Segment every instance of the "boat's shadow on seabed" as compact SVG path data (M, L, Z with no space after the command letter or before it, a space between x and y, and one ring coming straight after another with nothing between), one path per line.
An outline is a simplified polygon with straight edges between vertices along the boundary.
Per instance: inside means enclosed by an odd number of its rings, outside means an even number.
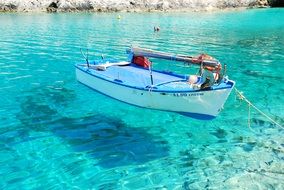
M21 102L21 109L17 116L21 123L24 130L21 131L23 141L32 140L37 137L30 138L30 132L51 132L73 147L74 152L83 152L92 158L96 160L96 163L105 168L134 164L142 164L152 160L167 156L168 154L168 143L160 137L150 134L142 128L136 128L128 126L119 119L97 114L80 118L70 118L60 115L55 107L62 106L70 101L75 97L74 92L66 89L57 90L49 89L36 89L36 92L33 92L31 96L25 96Z

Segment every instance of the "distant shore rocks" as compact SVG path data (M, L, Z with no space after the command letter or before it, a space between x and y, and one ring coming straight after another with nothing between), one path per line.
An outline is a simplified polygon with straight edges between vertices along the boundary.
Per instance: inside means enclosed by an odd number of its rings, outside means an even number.
M154 11L188 10L209 10L230 8L249 7L264 7L271 6L276 7L283 6L283 0L229 0L231 1L223 0L0 0L0 11L5 12L17 11L21 12L32 11L60 12L86 11L105 12L128 11L129 12Z
M272 7L284 7L284 0L268 0L268 4Z
M7 12L16 11L17 10L17 6L11 3L6 3L8 4L0 4L0 11Z

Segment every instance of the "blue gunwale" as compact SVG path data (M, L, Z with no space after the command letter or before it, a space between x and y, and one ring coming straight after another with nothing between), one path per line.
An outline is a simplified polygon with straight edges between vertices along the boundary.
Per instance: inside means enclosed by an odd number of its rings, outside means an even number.
M226 84L230 86L222 87L217 87L212 89L196 90L161 90L153 88L145 87L144 88L136 86L132 86L130 85L124 84L115 80L110 80L106 78L93 74L87 70L82 69L82 67L75 64L75 67L81 71L92 76L109 82L114 84L130 88L145 91L149 91L151 88L151 92L156 92L175 93L188 93L199 92L210 91L214 91L226 89L229 89L233 87L235 83L234 81L229 80ZM173 76L183 77L184 76L173 73L168 72L158 71L153 70L153 71L162 73L167 74ZM140 68L143 69L145 68Z

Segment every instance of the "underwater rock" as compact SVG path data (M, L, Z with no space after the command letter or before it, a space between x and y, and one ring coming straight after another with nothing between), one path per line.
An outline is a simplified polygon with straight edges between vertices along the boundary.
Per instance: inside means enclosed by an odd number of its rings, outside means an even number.
M252 121L255 125L263 127L265 124L266 122L267 124L267 122L261 119L253 118L252 117Z
M251 152L254 148L256 144L255 142L250 142L246 143L243 147L243 150L247 152Z
M219 128L215 131L216 132L210 133L220 139L225 138L227 134L227 133L224 129Z

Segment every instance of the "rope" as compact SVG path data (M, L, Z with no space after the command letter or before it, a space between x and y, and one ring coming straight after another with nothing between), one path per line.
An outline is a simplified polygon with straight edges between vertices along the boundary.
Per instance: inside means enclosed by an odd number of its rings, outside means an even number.
M282 126L274 120L269 116L262 111L249 101L236 87L235 90L236 92L239 96L241 101L242 100L243 100L248 103L249 108L247 109L249 109L248 120L248 125L250 128L250 109L251 107L255 109L257 111L262 115L267 118L270 122L283 129L284 129L284 127Z

